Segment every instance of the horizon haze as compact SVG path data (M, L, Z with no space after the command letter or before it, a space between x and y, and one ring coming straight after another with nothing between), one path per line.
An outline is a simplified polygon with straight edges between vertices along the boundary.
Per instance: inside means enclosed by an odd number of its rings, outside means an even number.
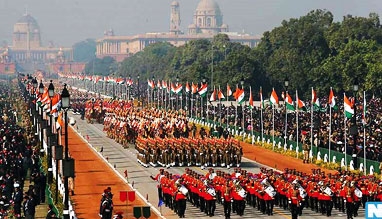
M105 30L112 29L116 35L132 35L150 32L168 32L170 20L170 5L173 0L115 0L111 1L91 0L68 0L64 1L56 0L35 0L31 1L25 0L0 0L0 47L5 42L12 46L13 25L27 12L36 19L40 27L43 45L46 46L50 40L57 46L69 47L76 43L90 38L95 39L102 38ZM223 15L224 23L228 24L230 32L243 32L253 35L261 35L266 31L270 31L274 28L280 26L282 21L303 16L312 10L325 9L331 12L334 16L335 21L342 21L343 16L349 15L367 17L372 12L382 15L382 0L366 0L362 1L354 0L264 0L215 0L219 5ZM200 0L177 0L180 4L181 22L181 30L186 33L188 25L192 23L193 14Z

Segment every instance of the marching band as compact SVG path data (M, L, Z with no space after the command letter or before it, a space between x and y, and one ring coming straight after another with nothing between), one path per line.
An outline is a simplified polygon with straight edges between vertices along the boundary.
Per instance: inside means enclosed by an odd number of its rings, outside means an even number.
M194 207L198 208L207 215L211 217L215 215L216 204L222 204L224 208L224 215L226 219L231 217L231 212L241 216L244 215L246 207L251 207L266 215L273 215L273 209L274 205L290 210L293 218L297 218L302 215L304 209L309 209L330 217L334 208L341 212L346 212L348 219L358 216L358 208L364 205L366 201L382 201L382 182L372 176L368 177L360 176L356 176L349 172L344 172L336 174L326 174L319 169L314 169L311 174L307 174L286 168L282 173L270 169L262 168L260 173L251 173L236 167L233 173L226 173L220 170L209 169L206 175L200 174L186 167L185 173L181 175L173 175L161 168L160 173L162 175L159 187L163 188L163 194L159 194L160 199L163 197L165 205L176 211L181 218L185 216L186 199Z

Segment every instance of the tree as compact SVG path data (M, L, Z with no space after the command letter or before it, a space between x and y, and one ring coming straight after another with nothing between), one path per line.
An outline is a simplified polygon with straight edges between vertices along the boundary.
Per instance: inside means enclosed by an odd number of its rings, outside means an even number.
M105 57L101 59L95 58L86 64L85 69L85 73L88 75L101 75L106 76L110 74L110 73L114 73L118 70L118 66L116 64L115 60L111 57Z
M94 59L96 52L96 43L94 39L87 39L84 41L79 42L73 45L73 60L76 62L88 62Z

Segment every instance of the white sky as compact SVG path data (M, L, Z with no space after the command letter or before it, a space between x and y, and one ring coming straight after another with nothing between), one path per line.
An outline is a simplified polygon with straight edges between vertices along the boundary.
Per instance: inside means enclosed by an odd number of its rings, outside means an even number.
M105 30L113 28L115 35L129 35L150 32L167 32L169 28L170 12L170 4L173 0L0 0L0 46L4 40L11 45L13 26L25 12L25 7L38 22L41 30L44 46L49 41L53 41L56 46L71 46L75 43L90 38L96 39L102 37ZM219 5L224 17L224 23L229 25L230 31L235 32L244 31L251 34L260 35L264 32L280 25L281 21L306 15L309 11L317 9L327 9L333 13L336 21L341 21L343 16L350 14L356 16L367 16L371 11L382 15L382 0L215 0ZM182 23L180 28L187 33L187 27L192 21L192 16L200 0L179 0L180 6Z

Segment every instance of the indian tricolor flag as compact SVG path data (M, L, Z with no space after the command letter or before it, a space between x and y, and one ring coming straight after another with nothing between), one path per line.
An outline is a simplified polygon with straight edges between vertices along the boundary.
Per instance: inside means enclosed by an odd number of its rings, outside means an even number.
M148 86L153 89L155 88L155 82L151 80L148 79L147 82L148 82Z
M264 102L262 92L262 87L260 87L260 94L259 92L260 98L260 107L262 108L266 107L264 105Z
M348 119L352 118L352 117L354 113L353 103L347 98L346 94L344 94L344 112L347 119L348 117Z
M313 88L312 86L312 102L311 102L313 106L313 109L318 110L320 109L319 97L318 99L316 92Z
M198 92L198 85L193 83L192 81L191 90L192 88L192 93L194 94Z
M272 94L271 92L270 103L273 105L275 105L279 103L279 100L277 94L273 88Z
M163 80L162 81L162 87L163 89L167 89L167 82Z
M330 88L329 101L330 108L331 106L333 108L336 104L334 94L332 88Z
M366 125L367 123L366 118L367 110L367 106L366 95L364 91L363 100L363 110L362 121L363 125Z
M296 97L296 98L298 110L305 111L307 110L305 104L298 96L297 94Z
M181 94L182 88L183 88L182 84L178 84L178 85L173 87L173 93L177 94L177 95Z
M244 102L245 94L244 89L239 89L241 90L238 90L237 96L237 100L239 104L242 104Z
M225 97L221 89L220 90L220 86L219 85L218 98L220 100L225 99Z
M227 86L227 97L228 97L232 95L232 91L228 83Z
M289 93L286 93L286 97L285 101L287 110L292 110L294 111L295 109L292 98L290 97Z
M253 109L254 107L253 97L252 94L251 88L250 86L250 90L249 105L250 109Z
M205 97L207 93L208 89L208 87L207 83L206 83L202 84L202 85L198 91L199 95L203 97Z
M185 89L186 93L189 93L191 91L190 86L187 80L186 84L186 88Z
M210 100L211 102L216 101L216 90L214 89L210 97Z

